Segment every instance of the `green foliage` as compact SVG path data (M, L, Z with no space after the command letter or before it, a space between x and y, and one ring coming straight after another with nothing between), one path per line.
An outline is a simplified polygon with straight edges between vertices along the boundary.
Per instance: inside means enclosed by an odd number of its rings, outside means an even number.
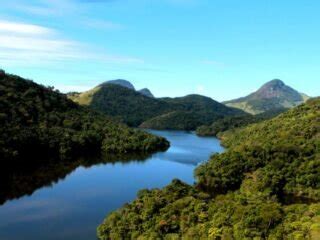
M125 207L111 214L101 226L99 227L98 232L100 239L138 239L139 236L142 239L157 239L164 235L178 232L181 227L186 229L190 226L189 224L197 222L199 217L194 210L197 209L201 209L201 201L197 201L193 196L195 193L194 189L178 180L174 180L171 185L168 186L162 190L156 189L151 191L147 190L143 190L138 193L138 198L131 204L126 205ZM180 224L181 216L187 220Z
M145 120L156 116L169 111L173 108L168 104L159 100L144 96L140 93L126 87L121 86L113 84L103 84L91 90L80 94L75 96L69 97L74 101L80 104L89 106L94 109L102 112L110 116L117 117L130 126L138 126Z
M28 155L37 156L44 154L48 156L57 156L61 158L67 158L74 156L92 152L125 153L132 152L148 152L168 148L168 143L165 139L153 136L143 132L131 129L116 122L112 119L76 104L63 95L51 88L47 88L14 75L9 75L2 72L0 74L0 158L2 161L8 159L22 159L27 160Z
M174 99L167 98L161 99L164 101L172 105L175 105L179 110L170 112L156 117L148 120L142 123L139 127L146 128L156 129L163 130L194 130L201 125L210 123L226 116L242 115L246 115L241 111L234 109L225 107L225 106L209 98L198 95L190 95L180 98L172 98Z
M260 114L254 115L232 116L226 117L215 121L210 125L205 125L198 127L196 131L197 135L202 136L216 136L220 133L224 132L225 131L234 129L247 126L251 124L260 122L273 118L281 113L285 112L288 109L282 108L281 109L271 110Z
M195 171L197 182L193 187L176 180L162 190L144 190L139 193L136 200L117 211L110 214L98 228L98 235L100 239L215 239L219 240L240 239L303 239L317 240L320 236L320 109L320 98L310 100L306 103L273 119L250 125L244 128L228 131L222 135L223 143L230 148L224 153L215 155L208 161L199 166Z
M179 111L176 111L165 114L159 116L148 120L144 122L140 125L140 128L150 129L165 130L193 130L204 123L209 122L207 121L212 121L212 116L209 118L205 115L195 112Z
M244 114L242 111L227 107L209 98L198 95L189 95L185 97L177 98L166 98L158 99L149 97L137 92L133 89L113 84L105 83L89 91L79 94L69 93L69 98L82 105L85 105L111 116L117 117L130 126L146 128L159 129L194 130L201 125L210 123L214 120L227 116Z
M266 237L272 229L279 225L283 217L281 205L271 198L264 198L263 200L258 198L248 198L240 192L231 193L226 195L221 195L213 199L189 186L178 181L174 180L170 185L161 190L157 189L152 191L146 190L140 191L136 200L117 211L110 214L103 223L98 227L98 235L100 239L206 239L262 239Z
M270 235L270 239L293 239L298 240L313 239L315 240L320 239L320 203L316 204L309 204L311 205L303 204L295 204L288 206L283 207L284 215L282 224L277 226L276 228L271 231Z
M320 165L320 141L319 137L320 131L320 98L309 100L307 103L293 109L273 119L266 121L233 131L228 131L221 135L222 143L229 148L229 151L212 157L212 160L202 165L196 170L196 174L198 181L198 186L207 190L212 194L221 193L239 187L244 177L245 173L255 171L259 169L264 172L263 176L276 193L283 193L309 197L320 198L318 189L320 186L320 177L319 173Z

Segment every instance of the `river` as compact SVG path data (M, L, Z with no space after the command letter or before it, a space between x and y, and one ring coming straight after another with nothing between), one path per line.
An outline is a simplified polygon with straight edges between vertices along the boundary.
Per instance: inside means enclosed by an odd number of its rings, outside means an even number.
M12 172L8 171L1 173L0 206L0 240L7 240L63 240L85 240L96 239L96 228L103 220L107 214L133 200L140 189L149 188L160 188L170 183L173 179L178 178L190 184L194 184L193 170L200 163L208 159L211 154L224 151L218 140L210 137L199 137L190 132L172 131L150 131L166 138L170 141L171 146L167 151L154 154L150 156L126 156L106 160L100 159L82 159L73 163L56 163L35 169Z

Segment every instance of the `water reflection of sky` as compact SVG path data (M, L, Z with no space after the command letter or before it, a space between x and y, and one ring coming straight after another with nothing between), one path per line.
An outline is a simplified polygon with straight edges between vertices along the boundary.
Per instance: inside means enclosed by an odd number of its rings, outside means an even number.
M189 132L169 131L156 131L152 130L151 132L155 134L161 135L165 134L168 140L170 138L171 145L170 149L164 153L158 153L153 156L153 159L158 159L183 163L192 165L196 166L201 162L208 160L209 156L215 153L224 151L220 145L218 140L213 138L203 137L199 137Z
M223 150L215 138L201 138L189 133L164 131L165 132L153 131L153 133L166 137L171 143L171 147L167 152L154 154L146 161L132 161L125 164L121 163L109 164L100 164L89 168L79 167L64 179L49 187L40 188L30 196L25 196L17 200L7 201L0 209L0 239L10 240L15 239L47 239L52 240L67 239L95 239L96 228L102 221L107 213L120 207L125 203L133 200L136 196L137 191L144 188L160 188L171 182L173 178L178 178L190 184L194 183L193 170L198 163L208 159L211 154Z

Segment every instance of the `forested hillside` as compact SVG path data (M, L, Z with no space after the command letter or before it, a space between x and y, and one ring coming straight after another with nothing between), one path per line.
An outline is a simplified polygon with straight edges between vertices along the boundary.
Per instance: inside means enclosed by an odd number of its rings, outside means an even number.
M140 128L150 129L163 130L194 130L199 126L209 121L211 121L214 119L211 117L209 118L197 112L191 111L173 111L150 119L144 122L140 125ZM219 115L215 118L219 119Z
M161 100L170 104L180 106L181 109L185 111L196 111L199 113L203 114L207 113L208 115L213 114L224 116L238 115L245 114L242 110L240 110L228 107L216 101L211 98L200 95L195 94L191 94L183 97L169 98L162 98Z
M194 130L198 127L202 125L211 123L223 118L227 116L246 116L247 114L240 110L227 107L217 102L210 98L204 96L198 95L192 94L194 95L188 95L184 97L174 98L162 98L161 100L171 105L173 109L178 109L178 110L163 114L147 120L140 125L141 128L146 128L162 130Z
M26 156L57 156L61 158L65 158L86 153L102 152L117 153L140 152L148 152L168 148L168 142L164 139L139 131L131 129L114 121L104 115L80 106L68 99L65 95L53 90L39 85L33 82L14 75L7 74L3 71L0 71L0 157L1 161L16 159L31 162L34 158Z
M151 91L147 88L144 88L138 91L138 92L145 96L152 98L154 98L154 96Z
M208 161L199 166L195 172L196 182L194 186L187 185L178 180L174 180L171 184L163 189L145 190L140 191L136 200L117 211L110 214L98 229L98 235L100 239L270 239L320 239L320 97L309 101L273 119L251 125L245 128L225 133L222 137L224 143L229 149L224 153L215 155Z
M188 96L177 98L164 98L160 100L168 103L178 110L167 113L161 115L147 120L140 125L141 128L146 128L162 130L194 130L198 127L204 124L208 124L214 121L225 118L227 116L246 116L249 115L239 110L227 107L222 104L215 101L210 98L199 95L188 95Z
M210 125L205 125L198 127L196 131L197 135L202 136L217 136L218 134L228 130L236 129L237 128L244 127L250 124L256 123L273 118L289 109L281 108L279 109L271 110L255 115L230 116L215 121Z
M78 94L69 94L69 98L79 104L84 105L111 116L116 117L129 126L156 129L192 130L194 130L199 126L213 122L214 120L222 118L226 116L241 115L245 114L243 111L225 106L215 101L210 98L198 95L190 95L178 98L164 98L156 99L136 91L132 88L121 86L117 84L110 84L110 82L106 82L89 91Z
M162 130L194 130L198 127L202 125L211 123L228 116L246 116L249 115L240 110L227 107L217 102L210 98L204 96L198 95L192 94L194 95L188 95L184 97L174 98L166 98L160 99L163 101L173 106L179 110L174 111L156 117L148 120L142 123L139 127L146 128Z
M172 110L172 106L164 102L146 96L129 88L113 84L107 84L102 84L91 90L80 94L77 96L70 96L71 99L79 104L87 106L111 116L118 117L122 121L130 126L138 126L145 120L156 116L165 112L168 112Z

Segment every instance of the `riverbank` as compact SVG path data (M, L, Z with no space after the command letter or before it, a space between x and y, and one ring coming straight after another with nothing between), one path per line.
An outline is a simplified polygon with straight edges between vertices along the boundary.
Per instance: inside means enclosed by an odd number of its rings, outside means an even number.
M199 137L189 132L169 131L151 131L151 133L164 137L170 141L171 145L167 151L145 156L136 155L120 161L120 158L114 159L79 159L78 164L53 164L48 168L35 169L30 172L20 172L4 175L1 182L6 184L1 188L2 200L6 199L5 203L0 206L0 239L13 240L22 238L28 240L40 239L57 240L87 240L96 238L96 228L102 221L107 214L135 199L139 190L146 188L161 188L170 183L173 179L178 178L189 184L194 184L193 170L198 164L214 153L224 151L217 139Z

